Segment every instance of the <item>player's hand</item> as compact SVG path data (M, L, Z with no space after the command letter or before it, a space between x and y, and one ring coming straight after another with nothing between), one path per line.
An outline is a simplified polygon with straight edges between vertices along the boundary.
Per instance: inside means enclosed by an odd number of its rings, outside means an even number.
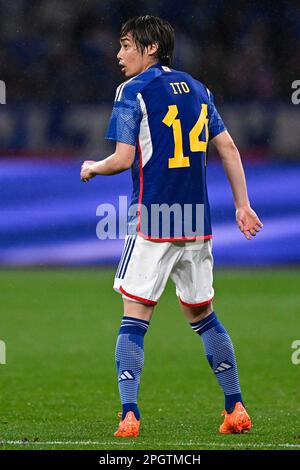
M236 221L239 228L246 238L250 240L258 233L263 226L262 222L260 220L254 210L249 206L242 206L236 210Z
M91 166L96 162L92 160L87 160L85 161L84 161L81 167L81 171L80 175L81 181L86 182L87 182L92 178L97 175L95 175L91 169Z

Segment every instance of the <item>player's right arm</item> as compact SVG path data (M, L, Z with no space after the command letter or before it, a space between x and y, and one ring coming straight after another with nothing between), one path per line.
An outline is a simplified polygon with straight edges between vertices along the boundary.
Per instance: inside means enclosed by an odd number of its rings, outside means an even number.
M232 189L236 211L236 221L241 231L249 241L263 226L254 210L251 208L248 196L246 180L244 171L239 152L232 138L226 129L224 131L215 136L211 141L214 144L221 159L228 179Z
M81 180L85 182L97 175L111 175L119 173L130 168L134 162L139 131L142 114L138 97L138 87L133 80L120 85L117 89L112 113L108 129L106 135L107 138L116 142L116 148L114 153L105 159L97 162L88 160L84 162L81 168Z
M82 181L85 182L89 181L92 178L97 175L113 175L129 169L132 165L134 161L136 148L135 146L121 142L117 142L115 152L111 155L103 160L97 161L88 160L84 162L81 168L81 172L80 176Z

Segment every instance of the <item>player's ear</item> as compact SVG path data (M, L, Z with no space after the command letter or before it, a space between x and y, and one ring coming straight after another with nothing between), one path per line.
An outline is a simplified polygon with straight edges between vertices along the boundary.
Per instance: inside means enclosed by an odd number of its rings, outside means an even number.
M158 43L154 43L150 45L147 48L147 54L150 56L154 56L157 52L159 48L159 44Z

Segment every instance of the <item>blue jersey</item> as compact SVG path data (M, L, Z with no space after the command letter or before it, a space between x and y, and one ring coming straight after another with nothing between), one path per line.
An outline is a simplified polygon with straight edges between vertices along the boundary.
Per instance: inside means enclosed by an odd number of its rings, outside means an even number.
M174 70L159 64L155 64L142 73L120 85L117 89L113 110L106 138L136 146L135 160L132 167L133 191L131 205L134 209L129 211L129 232L136 231L145 238L160 241L168 241L212 237L209 203L206 184L206 155L208 141L226 129L224 124L214 105L212 94L204 85L186 73Z

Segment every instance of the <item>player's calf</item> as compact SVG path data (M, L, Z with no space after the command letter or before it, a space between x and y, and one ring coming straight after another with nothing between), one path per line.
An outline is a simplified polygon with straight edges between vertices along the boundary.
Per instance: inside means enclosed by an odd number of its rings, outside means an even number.
M118 383L122 406L122 420L123 422L128 414L131 418L133 414L136 420L140 421L140 415L137 403L141 372L144 364L144 337L150 322L128 316L124 316L120 328L116 346L116 362L118 377Z
M227 414L234 412L236 404L240 402L243 407L243 402L242 398L234 349L230 338L227 332L223 326L219 321L215 313L213 312L202 320L190 323L192 328L202 339L207 359L220 386L224 392L225 400L225 409Z

